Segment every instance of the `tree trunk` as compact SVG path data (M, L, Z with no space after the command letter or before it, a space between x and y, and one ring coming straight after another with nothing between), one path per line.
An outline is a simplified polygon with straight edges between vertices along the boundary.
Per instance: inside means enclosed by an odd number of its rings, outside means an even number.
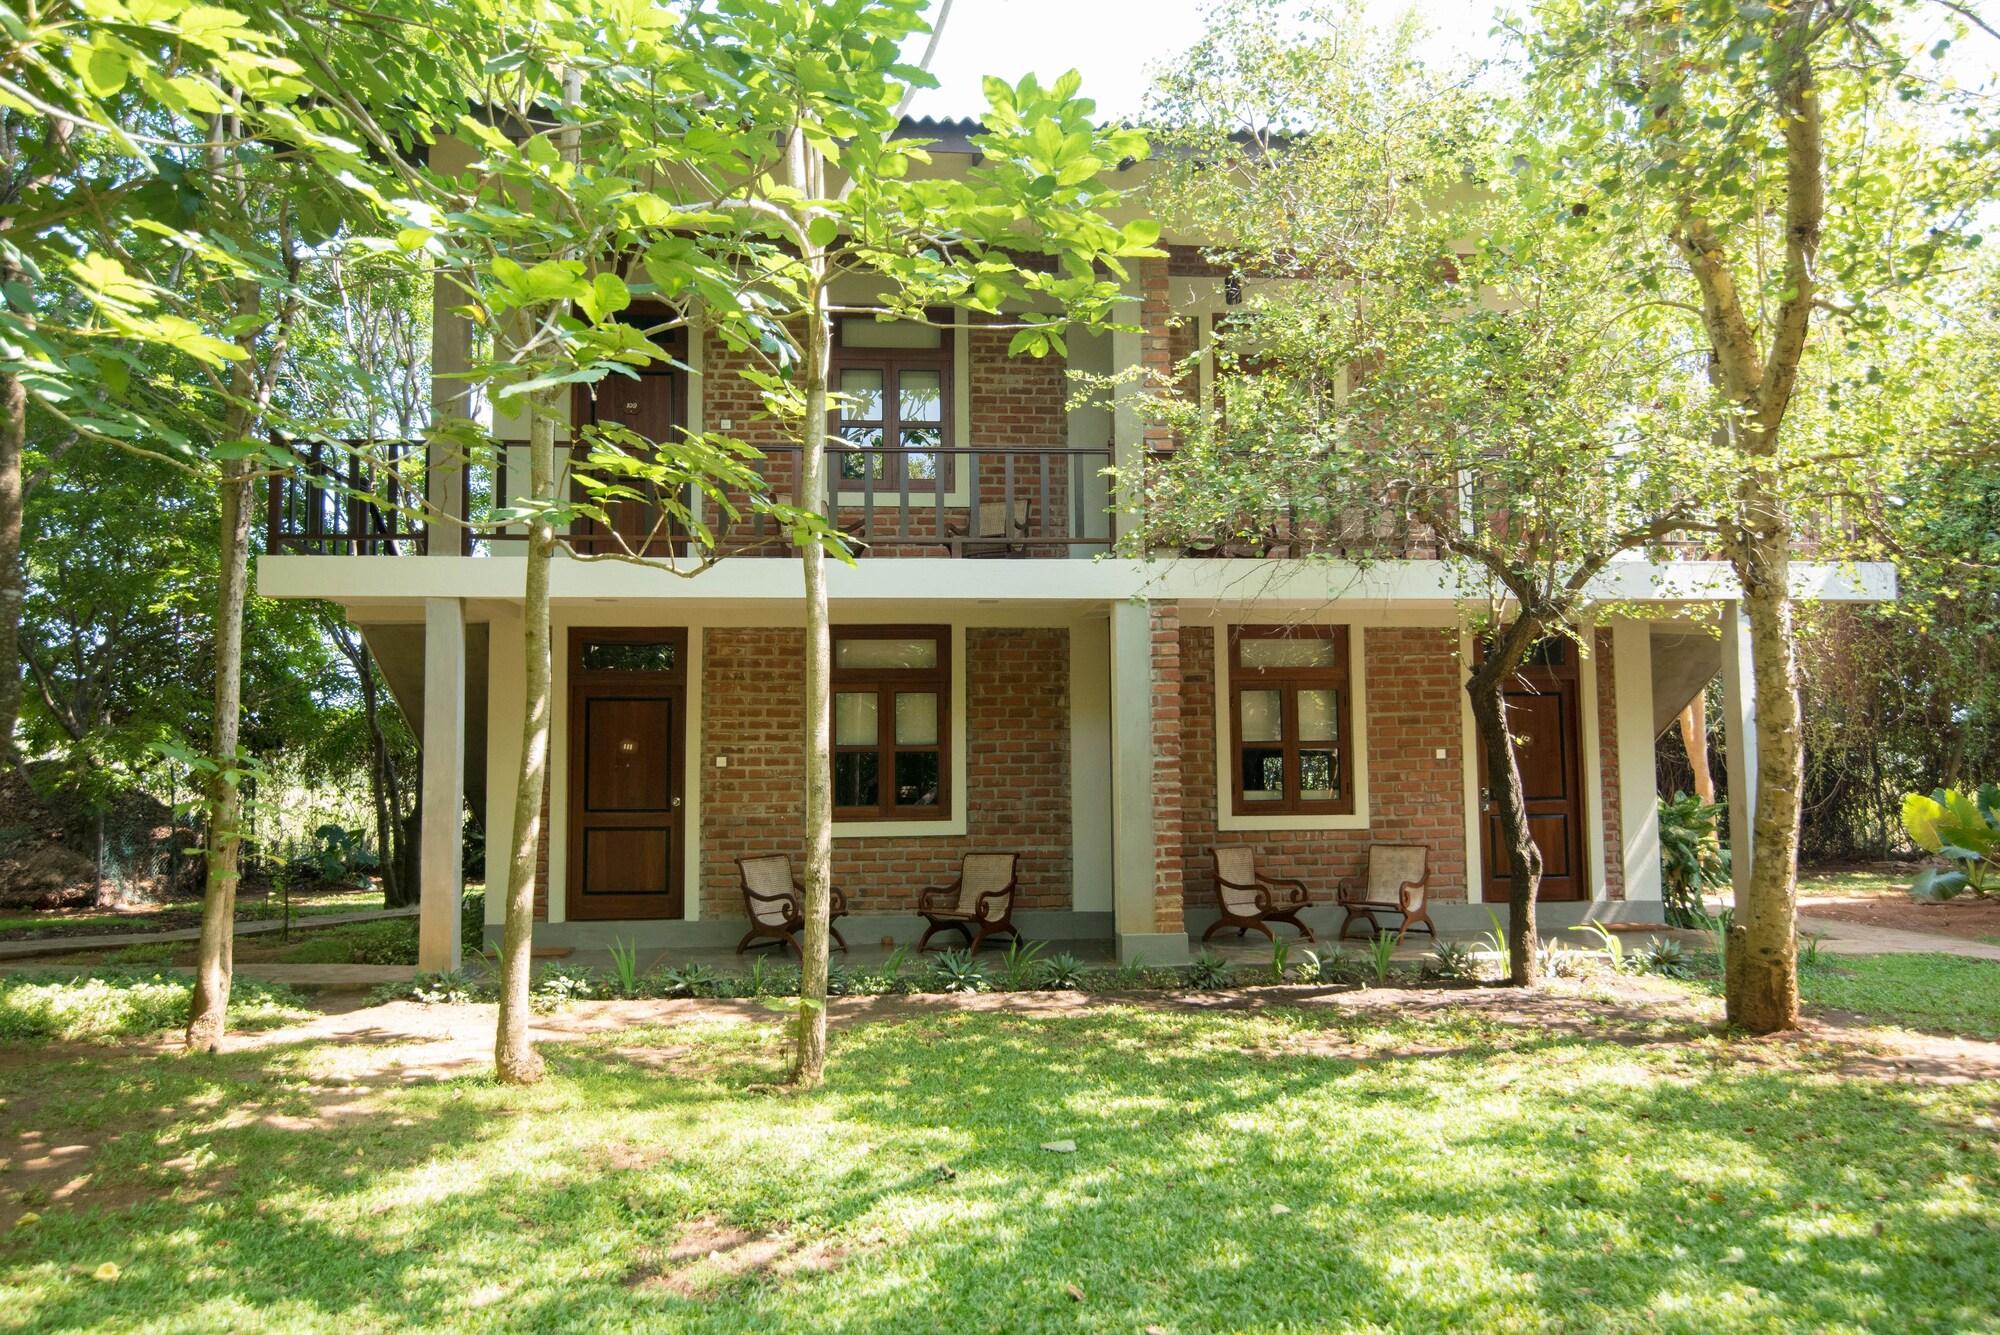
M25 449L27 392L19 374L0 374L0 770L12 764L16 756L15 739L23 692L19 637L25 598L25 577L20 558L24 502L22 468ZM9 294L25 289L26 276L17 264L0 264L0 282ZM16 314L26 322L30 311L24 310Z
M529 1084L540 1080L544 1066L529 1037L533 910L543 799L547 780L551 722L551 646L549 583L555 537L552 522L546 515L537 515L528 526L524 606L525 710L521 766L515 804L502 942L501 982L495 1052L496 1077L505 1084ZM553 392L541 390L531 397L529 496L544 503L554 496L556 419Z
M357 644L356 665L360 679L366 725L369 731L371 748L370 787L376 830L377 863L382 884L385 908L401 907L404 901L399 891L398 868L395 856L393 815L388 798L389 781L387 744L381 724L372 657L365 642Z
M804 816L806 835L804 926L800 1003L792 1084L808 1089L824 1079L827 1037L826 997L829 961L832 842L830 638L824 547L815 540L800 544L805 590L805 764ZM818 507L826 489L827 386L830 373L830 333L825 288L815 283L810 291L805 353L805 418L802 431L801 506ZM825 266L817 247L807 257L816 273Z
M1753 467L1744 488L1747 536L1736 554L1736 571L1744 589L1754 676L1758 778L1753 805L1752 866L1747 894L1739 896L1727 937L1725 975L1728 1020L1757 1034L1797 1028L1799 1009L1796 969L1796 863L1800 824L1803 751L1789 582L1789 531L1780 502Z
M101 806L94 811L93 831L94 853L94 874L93 907L101 909L107 906L105 867L106 833L106 810Z
M1466 684L1480 741L1485 753L1489 801L1493 803L1510 856L1508 951L1510 980L1517 986L1532 987L1540 982L1536 901L1543 859L1531 836L1516 756L1505 722L1505 681L1518 667L1519 653L1506 653L1502 659L1487 659L1470 676Z
M209 819L207 875L193 1001L186 1039L188 1050L217 1051L224 1031L233 962L233 929L242 835L242 800L235 775L241 708L242 641L247 588L250 505L252 485L251 466L247 460L229 460L222 465L220 538L221 556L215 629L215 675L211 759L217 769L207 779Z
M1708 750L1704 691L1697 694L1681 713L1679 720L1681 734L1692 772L1692 783L1697 798L1704 804L1713 804L1715 800L1715 788Z

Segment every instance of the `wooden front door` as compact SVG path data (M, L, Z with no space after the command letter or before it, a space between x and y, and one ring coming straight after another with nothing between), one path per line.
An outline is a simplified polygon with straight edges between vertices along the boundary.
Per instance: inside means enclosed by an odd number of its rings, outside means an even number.
M681 918L684 914L683 873L685 819L683 785L686 632L681 630L578 628L570 634L569 808L566 904L570 920Z
M1575 645L1565 640L1551 640L1537 646L1529 661L1505 691L1506 725L1514 739L1516 762L1520 772L1530 833L1542 855L1544 866L1537 900L1559 901L1588 899L1588 863L1585 855L1579 693ZM1487 903L1507 902L1512 864L1498 817L1486 796L1492 788L1481 748L1483 896Z
M635 377L611 374L594 385L578 385L572 401L573 420L579 424L615 424L624 426L648 442L669 442L678 439L687 423L687 388L684 372L657 361ZM664 525L656 484L639 479L604 477L643 493L640 498L622 498L608 502L609 521L579 520L572 529L571 543L579 552L592 553L621 551L620 537L639 555L664 555L670 545L687 540L683 527L670 521ZM657 340L666 356L683 359L685 340L678 330ZM625 443L625 451L650 463L653 452ZM580 447L575 458L580 464L589 453ZM586 494L579 485L575 494L580 498ZM643 315L632 322L644 323Z

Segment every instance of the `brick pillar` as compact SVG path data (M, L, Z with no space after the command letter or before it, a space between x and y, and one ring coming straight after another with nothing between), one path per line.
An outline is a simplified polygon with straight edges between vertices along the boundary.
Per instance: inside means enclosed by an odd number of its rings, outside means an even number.
M1140 363L1143 369L1146 393L1164 393L1173 382L1174 368L1173 342L1170 327L1171 312L1168 261L1163 257L1139 260L1141 315ZM1144 426L1143 443L1148 453L1170 450L1177 444L1170 429L1156 420L1148 420Z
M1182 678L1178 605L1175 601L1154 601L1150 606L1151 646L1152 792L1154 819L1154 931L1161 933L1184 932L1184 824L1182 778Z

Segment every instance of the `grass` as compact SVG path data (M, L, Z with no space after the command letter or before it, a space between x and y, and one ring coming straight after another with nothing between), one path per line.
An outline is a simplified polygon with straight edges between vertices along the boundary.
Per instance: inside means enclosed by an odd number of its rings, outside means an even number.
M1834 956L1800 974L1801 1001L1806 1005L1854 1011L1883 1024L1989 1040L2000 1040L2000 962L1940 954Z
M0 976L0 1040L106 1041L150 1036L187 1025L193 983L185 976L104 970L86 973L35 971ZM238 976L231 987L230 1024L239 1029L269 1028L307 1018L312 1014L293 990Z
M1829 1050L1800 1047L1755 1063L1696 1025L1665 1017L1625 1040L1510 1026L1463 1009L1396 1018L1330 1009L1196 1014L1105 1006L1058 1019L956 1012L838 1031L827 1088L801 1097L771 1091L782 1060L773 1023L637 1028L546 1051L552 1078L533 1090L502 1089L481 1076L410 1085L395 1071L350 1087L354 1046L302 1045L168 1062L108 1052L101 1059L0 1067L7 1123L94 1141L90 1186L115 1208L30 1198L41 1220L0 1239L0 1326L118 1331L288 1330L1053 1331L1727 1331L1990 1330L2000 1327L2000 1171L1986 1130L1995 1090L1843 1078Z
M286 963L339 964L413 965L417 962L418 924L416 918L397 918L316 928L283 953L282 958Z
M79 934L92 931L115 932L143 932L157 929L157 920L190 915L198 917L201 906L199 900L179 900L118 913L67 914L54 912L0 913L0 933L46 929ZM349 890L293 894L291 912L296 917L378 910L383 907L379 891ZM269 901L249 900L239 902L236 917L239 922L278 920L284 915L283 901L274 895Z

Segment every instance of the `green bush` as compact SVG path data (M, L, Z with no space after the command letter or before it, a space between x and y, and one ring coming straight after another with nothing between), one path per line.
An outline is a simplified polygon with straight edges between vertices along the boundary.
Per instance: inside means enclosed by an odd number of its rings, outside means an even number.
M481 891L471 891L463 894L461 901L461 937L463 946L466 950L476 952L482 948L484 940L485 912L485 893Z
M101 1041L152 1034L185 1026L189 1017L193 984L189 977L110 970L63 975L23 974L0 977L0 1040ZM266 1028L311 1016L301 996L291 989L238 976L232 984L228 1023L238 1029Z
M1666 922L1672 927L1697 928L1708 926L1711 920L1703 905L1703 894L1730 883L1729 853L1719 842L1719 823L1723 808L1716 804L1705 804L1693 795L1676 792L1672 798L1659 801L1662 892Z
M2000 785L1988 783L1972 793L1940 788L1929 797L1914 793L1905 796L1902 811L1904 825L1913 842L1924 851L1947 859L1950 869L1926 868L1914 880L1909 893L1920 899L1946 900L1969 888L1977 897L2000 891Z
M429 1005L442 1004L460 1004L493 999L491 988L484 982L472 979L462 972L421 973L413 980L380 985L370 992L367 999L369 1006L407 1000Z

